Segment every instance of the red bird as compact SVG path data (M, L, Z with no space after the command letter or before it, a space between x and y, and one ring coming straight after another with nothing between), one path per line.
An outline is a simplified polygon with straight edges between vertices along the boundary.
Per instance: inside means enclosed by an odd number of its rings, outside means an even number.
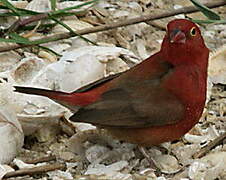
M162 42L161 50L126 72L111 76L90 84L72 93L67 93L42 89L23 87L15 87L17 92L46 96L68 107L73 110L75 106L81 108L74 115L70 117L70 121L90 123L99 127L107 129L113 135L120 139L143 146L157 145L163 142L170 141L178 139L191 129L198 121L202 113L204 107L206 96L206 87L209 50L205 45L199 29L196 24L188 20L182 19L178 19L170 22L167 26L167 32Z

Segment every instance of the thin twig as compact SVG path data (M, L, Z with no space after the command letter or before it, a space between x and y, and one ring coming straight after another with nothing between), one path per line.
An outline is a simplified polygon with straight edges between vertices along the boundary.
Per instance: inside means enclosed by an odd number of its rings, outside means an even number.
M25 19L20 19L13 24L11 25L13 26L9 27L8 33L13 32L15 32L20 26L24 26L31 23L45 19L46 19L50 16L55 17L55 15L65 16L78 15L80 11L79 11L75 13L70 13L68 12L67 11L83 7L84 6L91 4L93 5L99 0L92 0L88 2L85 2L82 4L75 6L69 7L55 11L51 11L47 13L41 13L35 12L39 14L33 15ZM17 14L17 9L12 9L10 10ZM67 12L67 13L65 14L61 14L64 13Z
M44 162L55 161L56 160L56 156L52 155L49 156L41 157L37 159L25 160L24 162L28 164L35 164Z
M178 9L157 14L151 14L138 17L125 20L126 21L113 22L109 24L94 27L90 28L86 28L81 30L76 31L76 34L83 35L91 33L95 33L98 32L112 29L124 26L132 25L137 23L160 19L170 17L175 15L182 14L193 13L199 11L195 6L187 6L189 7L185 7ZM50 42L64 39L76 36L76 35L69 32L70 33L64 33L48 36L44 38L38 39L36 43L27 45L25 44L21 45L15 44L4 47L0 47L0 52L3 52L12 50L20 48L27 47ZM226 1L224 0L220 0L216 2L216 1L204 4L206 6L210 8L214 8L226 5Z
M202 157L206 154L212 149L216 146L222 143L223 141L226 137L226 132L224 133L209 143L206 145L208 146L206 146L199 151L193 155L193 158L198 158Z
M7 33L15 32L20 26L24 26L33 22L35 22L39 21L43 19L46 19L48 17L48 13L43 13L41 14L35 15L28 18L22 20L20 19L13 24L11 26L8 30Z
M51 164L40 166L35 167L31 168L26 168L15 171L9 172L5 174L3 178L15 177L19 176L30 175L39 174L50 171L58 170L61 169L59 170L64 170L66 169L66 165L62 163L54 163L56 164Z

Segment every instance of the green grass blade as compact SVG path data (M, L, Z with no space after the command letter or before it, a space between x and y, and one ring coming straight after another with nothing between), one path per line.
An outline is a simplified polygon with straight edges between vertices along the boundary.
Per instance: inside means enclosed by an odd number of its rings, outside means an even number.
M69 30L69 32L76 35L77 36L78 36L85 41L90 43L94 45L98 45L96 43L86 38L81 35L77 34L73 29L66 24L61 21L58 20L50 16L51 19L55 21L55 22L59 24L68 30Z
M19 16L17 15L22 16L36 15L41 13L29 10L19 8L15 8L16 10L16 12L13 11L13 12L0 13L0 17L11 16ZM11 10L9 7L0 5L0 9L7 9Z
M10 9L6 6L0 5L0 9Z
M20 14L17 10L16 7L15 7L7 0L1 0L2 3L13 12L16 14L18 15L16 16L20 16Z
M214 24L222 23L226 23L226 20L210 20L212 19L205 20L191 19L191 21L192 21L199 24L207 24L216 23Z
M26 16L33 15L42 14L42 13L30 10L18 8L17 9L20 13L21 16Z
M0 42L14 43L17 43L17 41L13 39L10 39L0 38Z
M80 8L87 5L92 4L100 0L91 0L93 1L86 2L79 5L74 6L62 9L58 10L49 14L52 15L50 16L55 15L61 13L63 13L67 11Z
M56 0L50 0L51 4L51 10L54 11L56 10Z
M58 23L50 23L46 24L42 24L38 27L37 31L42 31L48 28L52 28ZM19 28L19 32L22 32L26 30L30 30L28 31L32 30L37 26L35 25L26 25L28 26L23 26Z
M61 57L63 55L59 54L51 49L44 46L39 45L38 47L45 50L50 52L56 55L57 56Z
M18 16L16 13L12 12L9 12L5 13L0 13L0 17L5 17L14 16Z
M21 36L16 33L10 33L9 36L10 38L15 40L17 42L15 43L24 44L29 44L30 41L28 39Z
M212 20L220 20L220 16L211 10L207 7L203 5L196 0L189 0L205 15L205 16Z

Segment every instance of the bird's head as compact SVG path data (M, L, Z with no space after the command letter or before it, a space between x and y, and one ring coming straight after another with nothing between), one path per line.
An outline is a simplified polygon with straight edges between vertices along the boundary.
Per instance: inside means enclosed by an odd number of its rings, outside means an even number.
M170 58L169 60L175 61L174 64L182 63L190 61L194 61L203 54L204 56L208 56L208 48L206 47L199 28L196 24L188 20L184 19L176 19L168 23L167 27L167 31L164 39L162 45L161 50L166 56Z

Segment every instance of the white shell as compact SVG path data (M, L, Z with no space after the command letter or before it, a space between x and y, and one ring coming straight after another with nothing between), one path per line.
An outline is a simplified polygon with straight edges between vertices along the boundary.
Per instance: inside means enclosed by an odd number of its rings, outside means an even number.
M0 66L0 72L1 72L12 69L15 64L20 60L21 56L17 53L13 51L8 51L10 52L6 52L0 53L0 57L1 61Z
M24 136L21 125L17 119L17 118L12 105L10 103L10 97L11 95L9 91L13 90L7 87L6 83L1 83L0 90L0 107L1 105L0 112L0 140L1 144L0 149L0 164L9 163L17 154L17 153L21 148L23 144Z
M93 27L92 25L86 22L79 20L75 20L71 19L73 20L66 20L62 22L71 28L71 29L75 31L87 28L89 28ZM72 44L70 45L74 48L78 48L89 45L89 43L81 38L77 36L78 37L74 37L70 38ZM62 33L69 32L66 28L60 25L56 25L53 29L52 33L57 34ZM83 37L88 39L92 41L92 42L96 42L97 36L97 35L93 33L94 34L83 35ZM59 44L58 41L57 44Z
M121 48L113 47L89 46L85 46L80 48L65 52L60 60L57 62L49 65L41 71L37 75L31 82L33 85L45 87L53 89L53 87L58 90L69 92L71 92L87 84L95 81L108 75L109 74L116 73L127 70L129 68L127 64L118 57L122 54L124 56L132 62L138 62L136 56L131 52L127 50Z
M160 168L162 172L169 174L172 174L177 172L182 168L180 168L178 160L173 156L171 155L160 155L152 158L156 159L155 160L157 164L156 165Z
M7 165L4 165L0 164L0 179L2 179L5 174L9 172L16 171L14 169Z
M110 165L106 166L102 164L98 164L93 167L91 166L90 165L85 173L85 175L93 174L98 175L108 175L108 176L116 173L124 168L128 166L128 162L126 161L119 161Z
M21 60L11 71L11 75L14 80L17 84L26 85L26 84L30 84L31 81L42 68L48 64L48 61L37 57L29 57Z
M130 51L120 48L114 47L90 46L86 46L81 48L75 49L64 53L62 58L57 62L51 63L47 60L39 58L31 54L27 57L21 60L11 71L7 72L1 73L0 77L7 77L9 81L23 86L42 87L64 91L71 92L89 83L108 75L120 72L128 69L128 65L119 56L124 56L127 62L133 64L138 62L138 58ZM24 131L25 135L30 135L44 126L50 126L57 125L61 116L66 112L66 108L59 105L45 97L21 94L15 92L14 96L16 99L15 103L17 106L16 111L20 122Z
M92 163L105 154L110 150L106 147L104 146L102 146L97 144L97 145L92 146L86 150L86 157L89 162Z
M210 180L219 178L219 177L225 173L226 156L226 152L215 152L217 153L212 153L205 156L199 160L197 160L190 165L188 173L189 178L196 180L202 180L200 179Z
M57 170L48 172L47 173L50 179L57 180L64 180L62 179L68 180L72 180L74 179L70 172L66 171Z
M66 20L62 22L71 28L71 29L75 31L77 30L86 29L84 28L89 28L93 27L92 25L86 22L79 20ZM53 28L52 33L60 33L69 32L66 28L61 25L57 24L59 25L57 25Z
M32 134L41 128L47 126L57 126L59 122L59 120L67 110L66 108L61 106L57 104L51 100L45 97L28 95L23 94L15 93L14 97L17 97L17 103L20 107L17 113L18 120L19 120L22 126L25 135L29 135Z
M32 0L26 7L27 10L30 10L40 12L49 12L51 9L51 5L49 0Z
M58 9L62 9L74 6L80 5L84 3L83 1L62 1L64 2L57 3L57 7ZM87 5L80 8L71 10L71 12L76 12L83 11L91 7L92 6L92 2L90 5Z

